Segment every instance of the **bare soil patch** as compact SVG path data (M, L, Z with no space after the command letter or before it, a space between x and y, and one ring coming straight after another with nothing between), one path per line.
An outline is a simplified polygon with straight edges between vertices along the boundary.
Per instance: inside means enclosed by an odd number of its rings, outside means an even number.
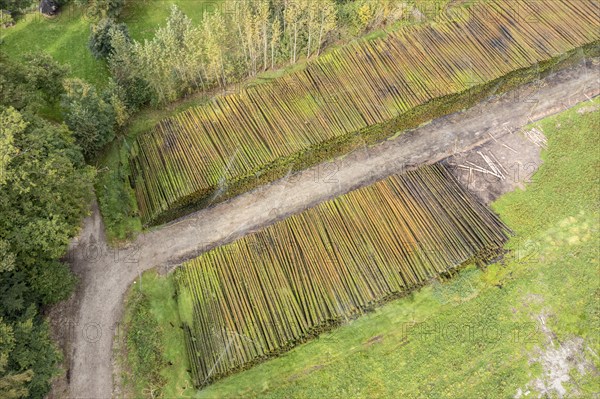
M491 203L505 193L513 191L518 188L524 190L527 184L531 182L531 178L541 165L541 151L544 144L531 140L525 131L508 131L498 138L490 136L490 140L484 144L468 151L456 154L444 161L450 168L454 176L466 187L485 203ZM535 129L538 135L544 135L540 130Z

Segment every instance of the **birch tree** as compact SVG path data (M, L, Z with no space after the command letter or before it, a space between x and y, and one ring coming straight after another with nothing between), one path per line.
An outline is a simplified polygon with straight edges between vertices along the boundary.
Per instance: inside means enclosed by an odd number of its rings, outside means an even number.
M266 70L268 66L268 32L270 12L269 8L269 4L266 0L261 0L258 5L257 16L257 23L259 24L261 33L263 52L263 70Z
M284 29L287 37L290 50L290 63L293 64L296 62L299 27L302 21L301 17L302 5L304 2L298 1L300 2L295 2L287 3L284 10L284 22L285 26Z
M337 23L335 3L331 0L321 0L319 8L319 33L317 45L317 56L320 55L321 49L327 34L333 31L337 28Z
M280 41L282 32L281 31L281 23L280 18L276 17L272 23L271 28L271 42L270 40L271 48L271 68L274 68L275 52L276 47L278 46Z
M218 13L205 13L203 17L203 22L202 27L207 63L207 74L211 77L223 87L227 84L228 79L232 65L226 65L225 57L227 38L228 33L226 27L225 21L222 15Z

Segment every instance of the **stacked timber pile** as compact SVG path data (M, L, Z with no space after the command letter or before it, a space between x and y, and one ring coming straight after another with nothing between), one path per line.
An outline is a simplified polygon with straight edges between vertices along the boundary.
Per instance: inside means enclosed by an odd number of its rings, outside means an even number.
M354 317L382 302L404 294L464 263L475 262L497 255L510 233L500 220L461 186L443 166L433 165L393 177L324 203L225 246L214 249L185 264L176 271L177 296L193 378L197 386L202 386L259 361L289 349L298 343L348 318Z

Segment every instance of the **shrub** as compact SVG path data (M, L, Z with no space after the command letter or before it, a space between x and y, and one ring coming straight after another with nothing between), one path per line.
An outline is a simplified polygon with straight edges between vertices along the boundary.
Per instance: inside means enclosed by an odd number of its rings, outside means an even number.
M131 113L143 106L154 100L155 96L148 83L141 75L139 68L139 64L134 54L134 46L127 35L121 30L113 28L110 32L111 46L112 50L108 58L108 62L111 74L115 82L121 89L124 94L122 98Z
M3 15L5 16L0 18L3 22L7 14L11 21L15 17L17 17L23 13L25 9L29 7L33 4L33 0L0 0L0 10L4 10ZM8 13L4 12L8 11Z
M11 13L0 10L0 27L4 28L9 27L14 25L14 21L12 17Z
M115 118L115 122L118 127L123 127L129 118L132 112L131 107L127 103L127 94L124 89L113 80L109 81L108 87L103 91L102 96L104 101L112 106Z

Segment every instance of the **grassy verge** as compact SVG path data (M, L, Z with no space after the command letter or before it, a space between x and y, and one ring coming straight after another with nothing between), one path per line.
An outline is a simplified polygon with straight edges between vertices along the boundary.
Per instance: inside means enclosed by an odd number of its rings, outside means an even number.
M136 283L130 291L126 301L126 311L122 323L124 327L117 338L119 349L117 358L120 362L121 378L128 397L154 397L177 398L192 390L192 386L187 377L187 359L185 348L179 344L183 342L183 330L179 328L180 324L178 309L172 295L174 287L170 279L160 278L154 271L145 273L141 283Z
M506 194L492 206L516 233L507 246L510 251L501 263L490 265L484 272L471 266L447 282L434 284L405 298L397 300L268 362L222 380L200 391L178 389L190 386L183 354L184 346L181 330L171 327L166 316L177 326L177 307L170 278L158 278L152 273L144 274L142 291L149 297L152 312L165 332L161 347L167 361L177 361L160 372L166 377L165 391L176 397L295 397L370 397L442 398L513 397L520 391L542 392L552 382L549 373L554 365L548 359L561 357L555 353L580 344L564 361L573 368L564 371L570 380L561 382L568 396L590 397L599 391L600 347L600 284L598 251L600 211L598 207L600 158L596 145L600 128L600 111L588 112L591 108L600 106L600 100L595 100L539 122L538 127L548 136L549 148L543 154L544 163L525 190ZM556 392L548 391L548 397L556 396Z

